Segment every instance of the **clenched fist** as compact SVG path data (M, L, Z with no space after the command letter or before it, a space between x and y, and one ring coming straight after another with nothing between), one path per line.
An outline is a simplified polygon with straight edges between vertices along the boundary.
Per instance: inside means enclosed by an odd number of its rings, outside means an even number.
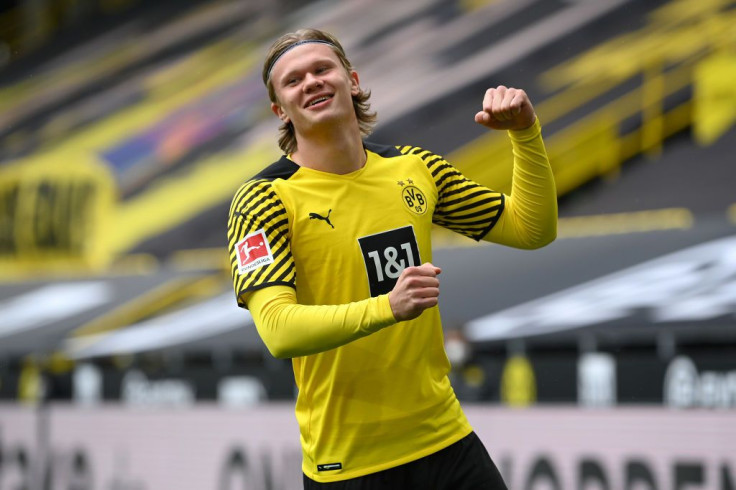
M430 263L426 263L420 266L410 267L403 270L389 296L389 300L395 319L399 322L416 318L425 310L438 304L439 288L439 280L437 276L441 273L441 269Z
M486 91L483 101L482 110L475 115L475 121L480 124L489 128L499 130L517 130L529 128L536 121L536 114L529 98L522 89L510 88L501 85L495 88L491 88Z

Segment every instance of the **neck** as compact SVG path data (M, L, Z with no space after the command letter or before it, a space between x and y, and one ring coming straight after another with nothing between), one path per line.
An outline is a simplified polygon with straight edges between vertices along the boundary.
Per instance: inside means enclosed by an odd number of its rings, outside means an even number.
M360 132L356 123L354 128L349 125L338 125L331 127L329 131L324 131L307 135L297 133L298 148L291 156L292 160L301 166L325 172L340 174L347 174L360 169L365 165L366 157Z

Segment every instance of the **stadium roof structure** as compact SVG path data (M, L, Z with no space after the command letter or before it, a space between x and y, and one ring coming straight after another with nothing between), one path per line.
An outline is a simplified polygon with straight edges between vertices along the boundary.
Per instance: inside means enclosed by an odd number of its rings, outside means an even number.
M736 341L736 229L710 222L694 231L675 230L562 240L545 249L527 253L497 248L489 249L483 258L495 265L483 298L444 298L457 302L455 310L464 315L456 321L463 324L467 338L474 343L507 342L520 339L539 345L575 345L592 341L594 345L620 346L657 344L661 341L692 344ZM465 294L478 294L476 287L464 287ZM476 302L482 304L484 312L473 306ZM449 284L450 295L458 289Z
M237 307L232 293L222 294L227 284L220 271L197 272L161 270L148 274L136 274L5 284L0 286L0 357L7 358L36 354L41 356L63 351L69 357L100 356L155 351L190 344L200 349L210 346L214 337L224 345L236 346L244 350L259 350L262 345L252 324L250 315Z

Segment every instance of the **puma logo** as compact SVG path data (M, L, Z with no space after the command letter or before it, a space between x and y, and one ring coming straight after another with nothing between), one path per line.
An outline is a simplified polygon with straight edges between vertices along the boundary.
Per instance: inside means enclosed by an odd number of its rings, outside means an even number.
M328 212L327 216L322 216L316 213L309 213L309 219L316 219L324 221L332 228L334 229L335 228L333 224L331 222L329 218L332 210L330 209Z

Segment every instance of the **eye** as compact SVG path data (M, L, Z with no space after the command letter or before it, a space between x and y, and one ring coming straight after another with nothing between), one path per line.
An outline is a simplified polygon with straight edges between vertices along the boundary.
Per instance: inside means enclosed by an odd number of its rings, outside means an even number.
M318 66L315 71L318 74L328 71L329 67L327 66Z

